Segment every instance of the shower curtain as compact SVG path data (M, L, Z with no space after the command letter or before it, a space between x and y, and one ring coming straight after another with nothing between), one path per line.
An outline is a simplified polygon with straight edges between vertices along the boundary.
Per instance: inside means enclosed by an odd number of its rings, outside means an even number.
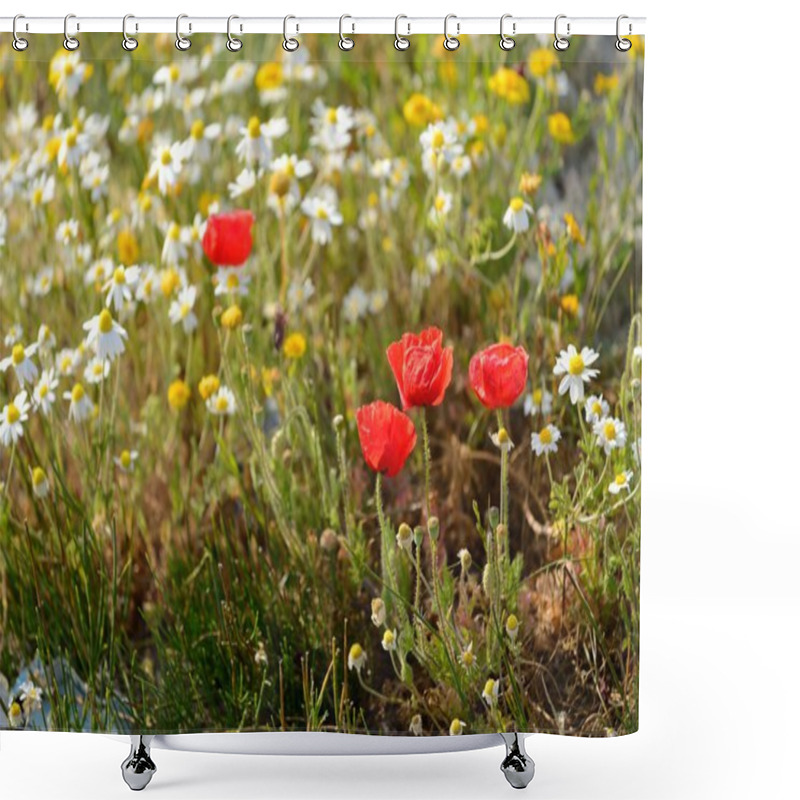
M643 40L618 53L612 37L575 37L563 53L544 37L518 37L513 51L500 50L496 36L462 37L458 51L445 50L441 36L412 36L410 49L398 53L389 37L357 35L352 51L340 52L336 37L303 35L297 52L285 52L280 36L249 36L238 54L225 50L225 36L197 35L185 53L167 36L143 35L135 52L122 51L119 34L85 34L71 53L57 36L33 36L25 53L3 46L0 60L0 728L101 732L324 731L422 736L520 731L607 737L637 730L641 449L641 195Z

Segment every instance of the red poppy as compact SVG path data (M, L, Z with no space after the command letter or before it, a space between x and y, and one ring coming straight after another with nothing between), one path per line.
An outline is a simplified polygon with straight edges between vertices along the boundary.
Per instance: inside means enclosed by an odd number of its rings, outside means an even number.
M408 416L390 404L382 401L377 401L357 409L356 417L361 448L368 465L375 471L392 477L399 473L416 444L416 434L413 422Z
M483 405L491 409L510 407L524 390L528 375L528 354L522 346L514 347L505 343L497 343L474 355L469 363L469 374L470 384Z
M438 328L432 327L417 334L405 333L400 341L392 343L387 349L386 354L396 381L404 410L414 407L437 406L442 402L452 376L453 354L451 347L442 348L443 333Z
M254 222L254 216L250 211L238 210L228 213L213 215L208 219L202 243L205 254L213 264L222 267L237 267L242 265L249 256L252 248L251 228Z

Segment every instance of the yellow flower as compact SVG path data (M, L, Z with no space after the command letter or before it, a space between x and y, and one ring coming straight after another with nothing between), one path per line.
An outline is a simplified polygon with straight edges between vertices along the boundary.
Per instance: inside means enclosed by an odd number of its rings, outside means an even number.
M256 88L260 91L266 91L275 89L281 86L283 79L282 65L278 62L267 62L262 65L257 72L255 78L255 82Z
M178 287L180 284L180 276L176 270L172 268L163 271L161 276L160 287L162 292L165 297L169 298Z
M121 264L127 267L136 263L139 256L139 249L137 241L133 233L130 229L124 229L119 232L117 239L118 256Z
M220 386L220 381L218 377L212 373L203 377L198 384L198 391L204 401L206 400L216 392Z
M594 90L596 94L601 95L607 94L616 89L619 84L619 75L615 72L608 75L601 73L596 74L594 82Z
M521 175L519 183L519 190L522 194L529 195L535 195L542 183L542 176L538 174L526 172Z
M552 69L558 65L559 60L553 48L540 48L533 51L529 57L528 66L531 73L534 77L544 77Z
M275 388L275 384L278 382L280 373L276 368L271 368L263 367L261 373L261 377L262 387L266 397L270 397L273 395Z
M490 122L488 117L485 114L479 113L471 118L474 125L474 132L476 136L484 135L489 129Z
M289 335L286 339L283 346L283 352L286 357L292 359L298 359L302 358L306 351L307 347L306 339L302 333L296 332Z
M525 78L515 70L504 67L500 67L497 71L489 80L488 84L490 91L505 99L512 105L527 103L530 98L530 93L529 86Z
M205 190L200 196L198 203L198 209L203 217L207 217L209 214L209 210L211 205L219 201L219 196Z
M403 109L403 116L408 124L418 127L424 127L435 119L434 111L435 109L433 102L425 95L420 93L413 93L404 104Z
M168 391L168 401L171 408L175 410L182 410L187 404L191 395L191 391L186 382L180 379L177 379L170 384Z
M585 238L576 219L571 213L568 212L564 214L564 219L569 237L574 241L581 245L585 245Z
M548 130L551 137L557 142L561 144L572 144L575 140L574 134L570 120L568 116L562 112L556 112L548 116Z
M229 330L235 329L241 325L243 318L243 314L241 308L237 305L232 305L221 314L220 321L223 327Z
M560 303L562 311L569 316L573 317L577 316L579 309L579 300L576 294L567 294L562 297Z

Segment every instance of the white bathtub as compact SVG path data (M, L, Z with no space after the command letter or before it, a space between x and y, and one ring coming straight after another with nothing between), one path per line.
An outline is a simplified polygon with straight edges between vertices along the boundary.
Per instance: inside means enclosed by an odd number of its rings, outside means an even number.
M418 737L414 736L385 736L314 732L253 732L249 733L208 733L112 737L116 739L130 739L130 753L122 764L123 778L130 788L137 791L146 788L156 771L151 750L158 749L191 752L252 755L309 756L386 755L405 755L456 752L483 749L505 744L506 754L500 767L509 783L515 788L525 788L533 777L535 767L532 759L525 752L524 741L527 734L508 733Z

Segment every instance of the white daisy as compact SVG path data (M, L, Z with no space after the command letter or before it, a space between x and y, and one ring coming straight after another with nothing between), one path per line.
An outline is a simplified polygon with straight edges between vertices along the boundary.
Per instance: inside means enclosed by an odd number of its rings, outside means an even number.
M163 144L156 146L153 152L153 159L148 174L150 178L156 177L160 194L164 195L174 188L178 181L178 176L182 169L184 158L184 152L181 142L171 144Z
M242 269L238 269L220 268L211 280L215 286L214 294L217 296L243 297L248 295L251 276Z
M380 627L384 624L386 617L386 608L383 599L379 598L374 598L371 602L371 621L376 627Z
M365 291L357 285L354 285L347 293L343 299L343 314L346 320L352 323L356 322L365 316L369 305L369 298Z
M351 647L348 654L348 669L355 670L360 674L361 670L366 662L366 654L360 644L354 643Z
M557 358L553 372L556 376L563 375L558 391L561 396L569 391L571 403L576 404L584 397L584 384L599 374L599 370L589 368L591 364L595 362L599 356L593 349L584 346L579 354L574 344L570 344L566 350L562 350Z
M211 143L219 138L222 130L221 125L217 123L206 125L203 120L198 118L191 125L189 138L184 142L183 149L185 160L195 163L207 163L211 156Z
M287 293L287 302L290 312L295 313L303 309L315 292L315 288L313 283L310 278L307 278L301 283L295 280L290 283Z
M274 118L262 124L257 117L253 116L245 127L241 128L239 132L242 137L236 148L236 155L249 166L267 167L273 158L273 141L289 131L287 120L283 117Z
M236 412L236 401L233 392L227 387L223 385L206 401L207 410L212 414L222 416L231 415Z
M384 632L381 643L382 648L387 652L396 650L397 644L396 630L392 630L387 628Z
M109 258L103 258L92 263L85 273L84 278L84 282L87 286L96 285L102 289L113 275L114 269L113 261Z
M72 349L66 348L58 352L55 361L56 367L60 376L68 377L73 375L77 366L81 363L81 355L79 351Z
M176 300L173 300L169 309L169 318L173 325L182 324L185 333L190 333L195 330L198 324L198 320L196 315L193 310L196 298L196 287L192 286L185 286L179 292Z
M82 422L89 418L94 410L94 404L86 394L84 387L80 383L76 383L73 387L71 391L62 393L63 399L70 401L68 417L69 419L78 423Z
M633 477L633 471L624 471L616 474L614 481L608 486L608 490L611 494L616 495L623 491L629 490L631 481Z
M531 438L531 448L538 457L546 453L555 453L559 449L557 444L561 437L561 433L557 427L552 424L548 424L537 433L532 433Z
M114 461L118 468L124 472L129 473L133 472L135 467L135 463L138 458L138 451L126 449L122 451L118 457L114 457Z
M486 682L482 693L482 697L486 704L491 707L495 705L499 696L499 679L489 678Z
M39 328L37 336L37 342L40 352L49 351L55 347L56 343L56 338L52 331L46 324L42 323Z
M430 211L429 216L432 221L437 222L442 221L452 208L452 194L451 194L440 189L437 193Z
M608 454L614 449L624 447L627 437L627 433L623 422L617 418L607 417L595 422L593 430L597 438L597 443L602 445L606 454Z
M602 395L592 395L587 398L585 403L584 412L587 423L593 424L608 416L610 411L608 402L604 399Z
M52 368L44 370L32 391L31 396L34 408L45 416L49 416L53 404L56 398L54 390L58 387L58 378L54 369Z
M343 219L334 203L327 199L317 196L304 199L301 209L311 221L312 229L312 238L315 243L324 245L332 240L332 226L337 226L342 224Z
M5 405L0 413L0 442L4 447L9 447L17 442L23 435L23 427L22 423L28 420L29 403L27 397L27 392L23 390L16 395L12 401Z
M505 428L500 428L496 433L492 433L490 437L494 445L503 452L506 453L510 452L513 448L514 444Z
M235 199L249 192L255 187L256 181L256 173L252 170L246 167L242 171L237 177L235 182L228 183L228 192L232 200Z
M178 223L173 221L167 226L161 257L163 265L177 265L183 262L187 256L187 248L182 236L181 228Z
M92 384L99 384L108 376L110 369L110 361L94 356L87 364L84 370L84 378L87 383Z
M124 328L115 321L108 309L103 309L100 313L85 323L82 328L87 331L87 345L94 348L96 354L99 358L113 361L126 350L124 342L128 335Z
M34 494L37 498L41 499L47 496L50 490L49 482L46 474L42 468L37 466L31 472L31 482Z
M551 393L542 388L534 388L532 392L526 396L523 405L523 411L526 416L533 416L540 413L546 417L552 410L552 400L553 398Z
M21 325L18 323L14 323L9 328L4 339L4 343L6 347L12 347L21 340L23 333Z
M38 349L38 344L34 343L25 347L22 344L18 343L13 346L11 355L1 360L0 361L0 371L6 372L9 367L13 367L15 373L17 378L21 384L36 382L39 373L37 367L31 359Z
M452 736L462 735L467 725L461 720L456 718L452 720L449 729L449 735Z
M122 310L126 304L133 299L135 290L139 280L140 272L139 267L135 266L126 267L118 266L104 285L103 290L107 292L105 300L107 307L112 307L118 312Z
M514 197L511 200L503 218L504 225L515 233L522 233L528 230L530 226L530 217L533 213L533 208L520 197Z

